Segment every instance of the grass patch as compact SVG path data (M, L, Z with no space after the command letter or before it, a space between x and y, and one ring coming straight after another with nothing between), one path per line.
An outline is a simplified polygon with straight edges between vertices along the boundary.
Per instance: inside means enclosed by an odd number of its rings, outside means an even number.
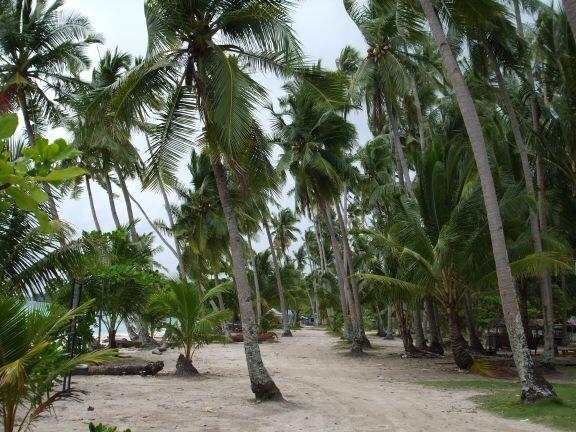
M576 367L572 366L557 366L556 368L558 372L559 372L570 377L576 378Z
M508 381L498 381L476 380L452 380L448 381L420 381L415 383L430 387L450 389L496 389L514 387L516 383Z
M476 396L474 399L482 408L508 418L520 420L529 420L530 422L537 423L569 431L576 431L576 385L572 384L556 384L555 387L558 395L557 399L540 401L533 404L524 404L520 402L518 390L508 391L499 391L489 394Z

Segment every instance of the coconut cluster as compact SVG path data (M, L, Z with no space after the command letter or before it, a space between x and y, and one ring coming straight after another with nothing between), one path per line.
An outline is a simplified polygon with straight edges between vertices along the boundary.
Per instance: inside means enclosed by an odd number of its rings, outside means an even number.
M378 46L368 48L367 52L367 56L365 60L367 62L373 59L376 61L383 57L384 54L389 48L388 44L383 43Z

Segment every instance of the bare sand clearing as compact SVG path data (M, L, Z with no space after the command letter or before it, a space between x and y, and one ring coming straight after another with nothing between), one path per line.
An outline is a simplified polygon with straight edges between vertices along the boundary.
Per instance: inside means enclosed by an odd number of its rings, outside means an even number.
M206 347L197 356L195 364L204 376L198 378L182 379L168 375L153 377L74 377L73 386L90 392L79 402L58 402L55 416L43 418L35 429L44 432L87 432L89 421L106 423L137 432L154 431L342 431L432 431L453 432L476 431L550 431L550 429L529 423L503 419L478 409L469 397L480 392L475 390L446 390L424 387L413 382L421 380L472 379L476 377L455 372L449 357L439 360L410 360L391 355L400 351L400 342L372 338L375 348L362 358L348 356L338 339L320 330L300 330L291 338L281 338L279 343L266 343L261 345L265 363L288 402L256 404L250 391L242 344L216 345ZM172 350L161 356L135 351L135 355L155 360L164 359L166 372L174 371L177 352Z

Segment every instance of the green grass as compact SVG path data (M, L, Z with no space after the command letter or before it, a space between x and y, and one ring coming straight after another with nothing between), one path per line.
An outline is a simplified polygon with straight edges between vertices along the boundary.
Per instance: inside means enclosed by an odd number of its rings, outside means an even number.
M415 383L430 387L450 389L496 389L512 387L516 386L516 383L509 381L498 381L476 380L466 380L464 381L454 380L448 381L420 381Z
M508 418L522 420L526 419L533 423L537 423L569 431L576 431L576 385L572 384L556 384L555 387L559 398L537 402L533 404L524 404L520 402L518 390L510 391L499 391L489 394L476 396L474 399L482 408Z

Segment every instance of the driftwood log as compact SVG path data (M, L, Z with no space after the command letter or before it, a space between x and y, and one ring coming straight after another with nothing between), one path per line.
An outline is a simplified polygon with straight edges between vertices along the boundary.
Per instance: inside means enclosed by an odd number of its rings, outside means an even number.
M119 362L90 366L86 368L78 368L74 370L74 375L112 375L116 376L121 375L137 375L144 376L155 375L164 368L164 362L162 361L149 362L142 359L130 358Z
M258 335L258 341L260 342L264 341L277 340L278 338L279 337L275 334L277 333L270 332L266 332ZM243 342L244 338L243 333L239 333L237 334L233 334L230 336L233 342Z

